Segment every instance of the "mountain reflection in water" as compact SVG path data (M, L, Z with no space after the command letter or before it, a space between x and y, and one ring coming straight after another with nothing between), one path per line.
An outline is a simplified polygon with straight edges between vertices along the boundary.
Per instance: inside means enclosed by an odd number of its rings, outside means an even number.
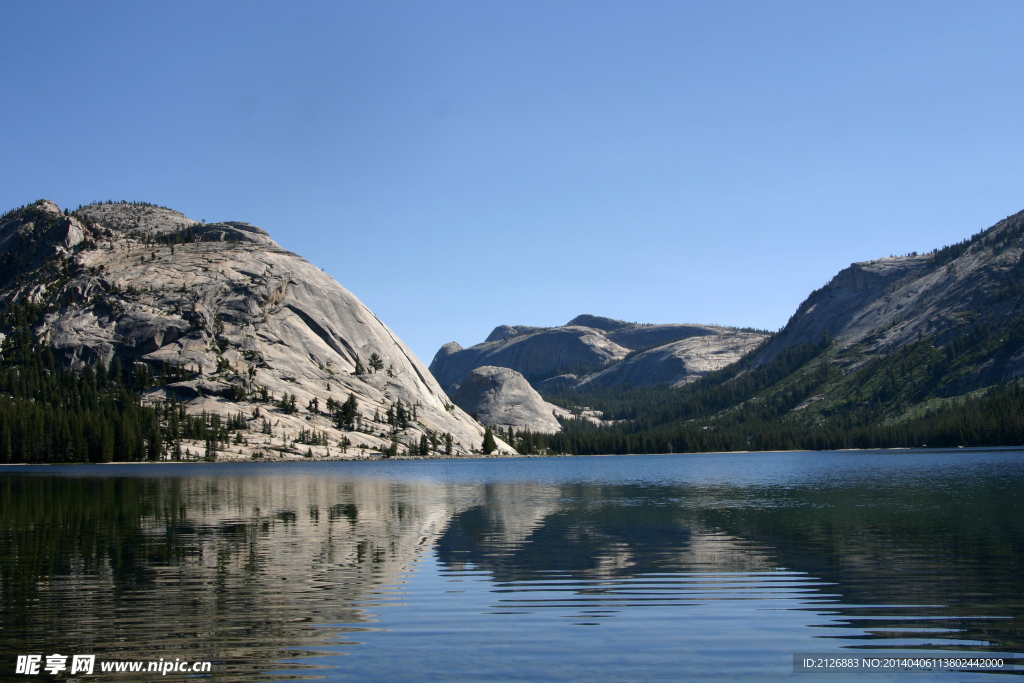
M213 661L217 679L266 680L311 676L345 680L381 675L412 679L459 672L468 679L485 670L498 677L560 676L545 668L550 643L571 644L578 662L560 674L568 680L605 661L595 674L610 681L639 675L629 651L637 645L578 625L626 628L644 643L644 677L677 678L680 664L702 655L675 644L714 635L724 650L755 652L770 665L741 661L733 677L783 676L795 651L832 652L851 647L1003 653L1024 651L1024 612L1019 573L1024 561L1024 469L1019 452L856 456L848 454L778 454L735 456L668 456L448 463L341 463L300 465L5 468L0 474L0 667L13 672L14 654L93 654L107 659ZM513 654L491 651L484 632L521 644Z

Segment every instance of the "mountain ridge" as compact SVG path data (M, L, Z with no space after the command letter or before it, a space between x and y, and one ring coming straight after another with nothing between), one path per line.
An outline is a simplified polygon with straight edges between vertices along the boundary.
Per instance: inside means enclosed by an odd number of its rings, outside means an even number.
M767 333L713 325L631 323L583 313L562 326L544 327L498 325L482 343L466 348L453 341L442 346L431 363L430 370L448 394L453 396L464 378L476 367L491 366L506 367L521 373L534 387L543 391L545 381L554 379L563 384L581 385L595 381L601 384L630 383L631 377L641 377L644 384L664 383L679 385L736 360L742 352L765 337ZM609 371L624 360L677 343L673 351L660 357L646 356L640 362L651 361L658 367L648 368L642 373L623 373L622 377ZM699 337L708 353L697 351Z
M1024 292L1024 211L1012 215L960 243L927 253L857 262L836 274L829 283L805 298L782 331L753 359L755 364L767 363L782 350L796 345L820 341L826 334L838 343L840 356L846 354L847 367L855 369L871 358L927 337L940 346L947 345L963 326L983 321L992 324L1018 317L1024 308L1019 296ZM1024 375L1024 352L1016 353L1007 369L1007 380ZM848 358L854 347L859 347L859 359Z
M547 400L575 412L585 408L600 412L607 421L602 428L582 421L563 422L564 432L542 438L519 439L530 447L582 453L863 448L942 446L1024 445L1024 211L1008 217L960 242L925 253L853 263L802 302L785 327L737 362L674 390L570 387L544 395Z

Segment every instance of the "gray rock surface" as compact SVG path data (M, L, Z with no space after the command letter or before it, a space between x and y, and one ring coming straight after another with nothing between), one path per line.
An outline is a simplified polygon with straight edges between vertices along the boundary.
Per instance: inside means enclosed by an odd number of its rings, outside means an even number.
M1007 218L977 236L952 260L931 254L884 258L850 265L804 301L783 330L755 359L755 363L767 363L788 347L822 340L826 333L840 344L840 355L848 371L917 339L934 336L936 345L944 344L971 323L997 324L1019 316L1018 299L1024 267L1024 211ZM1024 350L999 357L977 377L965 379L960 392L1024 376ZM856 353L842 355L857 346Z
M516 430L528 429L533 432L555 433L561 431L561 426L555 416L570 417L569 412L545 401L521 374L512 369L492 366L484 366L472 370L455 393L452 400L467 413L478 413L480 422L486 425L506 429L511 426Z
M496 328L484 343L464 349L454 342L442 346L429 367L447 393L452 396L473 369L485 366L507 367L521 373L536 389L547 392L565 391L578 386L645 386L664 383L675 385L691 381L736 360L763 340L767 334L711 325L644 325L590 315L579 315L563 327L543 328L504 325Z
M452 396L470 372L477 367L490 366L506 367L516 370L532 382L539 381L576 366L596 366L625 357L630 350L609 340L602 331L586 327L566 326L519 334L455 351L451 343L444 346L431 363L430 370L448 394Z
M708 326L701 329L701 333L677 341L673 341L644 352L629 357L607 369L590 375L576 384L578 388L627 385L640 387L664 384L678 386L692 381L735 362L758 346L763 339L763 335L726 328L718 328L717 334L712 331L717 328Z
M331 455L339 455L337 443L344 436L353 442L346 455L382 449L391 444L391 426L374 420L399 403L416 412L416 419L395 434L403 450L424 434L453 435L456 455L481 448L484 429L450 401L424 365L360 300L320 269L276 244L265 231L242 222L200 224L177 212L149 205L104 204L85 207L66 217L53 202L41 201L0 221L0 302L8 305L26 298L51 302L50 311L35 332L73 367L98 361L145 362L156 372L164 364L184 367L191 379L149 390L149 401L175 396L187 400L190 412L203 410L251 416L257 407L272 424L273 436L259 433L261 421L251 417L250 451L282 448L304 428L329 434ZM362 431L340 432L325 411L328 399L343 403L351 393L358 401ZM275 398L293 394L299 411L289 415L256 398L263 389ZM376 353L384 368L372 373L368 359ZM325 448L312 448L316 455L327 455ZM306 409L317 398L319 410ZM357 361L367 372L355 374Z
M500 325L494 329L485 341L488 342L505 340L512 337L541 331L546 328L526 326L516 326Z

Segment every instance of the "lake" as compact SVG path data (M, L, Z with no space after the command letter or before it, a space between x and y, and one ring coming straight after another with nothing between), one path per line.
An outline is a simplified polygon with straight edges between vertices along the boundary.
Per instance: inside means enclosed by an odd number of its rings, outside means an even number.
M0 679L33 680L16 672L18 656L95 655L96 669L78 680L186 680L184 673L150 676L100 671L101 662L209 662L215 680L446 681L819 680L1006 681L1014 656L1024 649L1024 450L959 450L734 454L306 463L25 466L0 467ZM804 673L804 660L869 670ZM970 659L1003 659L1003 673L993 673ZM948 668L942 659L968 659Z

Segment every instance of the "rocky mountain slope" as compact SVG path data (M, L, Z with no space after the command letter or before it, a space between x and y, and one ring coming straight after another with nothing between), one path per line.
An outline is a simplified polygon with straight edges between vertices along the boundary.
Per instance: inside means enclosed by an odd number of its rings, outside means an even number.
M484 428L451 403L431 374L396 335L350 292L302 257L282 249L264 230L242 222L198 223L177 212L147 204L96 204L65 213L53 202L42 200L0 218L0 311L32 311L34 336L73 368L102 362L131 368L148 401L183 400L190 414L205 412L245 419L244 443L232 445L221 457L286 457L293 454L352 457L382 451L466 454L481 446ZM12 329L8 319L0 334L9 335ZM355 404L340 415L351 394Z
M833 362L849 374L886 355L925 339L933 348L947 347L959 337L986 335L990 350L978 358L972 369L947 388L946 394L959 393L1024 376L1024 348L1005 327L1019 324L1024 304L1024 212L1020 212L960 243L930 253L886 258L852 264L804 301L782 331L756 356L755 365L769 362L786 349L809 342L816 343L828 336L837 343Z

